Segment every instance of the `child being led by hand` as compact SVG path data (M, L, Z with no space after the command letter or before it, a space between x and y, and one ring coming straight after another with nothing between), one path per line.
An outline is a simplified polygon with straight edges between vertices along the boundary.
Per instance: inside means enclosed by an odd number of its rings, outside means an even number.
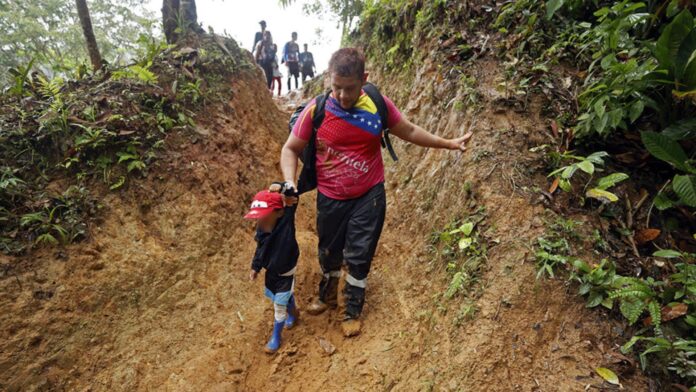
M294 277L299 256L299 247L295 237L295 230L294 217L297 204L297 192L292 186L288 186L284 183L273 183L268 191L262 191L256 194L253 201L249 212L245 215L246 219L256 220L256 237L257 246L251 265L250 279L255 280L262 267L265 271L265 295L273 301L274 311L274 321L272 334L265 348L266 353L273 354L280 348L282 331L284 327L290 329L296 324L299 314L293 293L294 285Z

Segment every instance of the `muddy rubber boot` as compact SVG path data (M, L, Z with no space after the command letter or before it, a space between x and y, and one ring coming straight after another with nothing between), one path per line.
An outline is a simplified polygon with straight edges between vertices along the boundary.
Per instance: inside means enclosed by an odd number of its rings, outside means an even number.
M361 332L362 323L359 319L351 318L346 318L341 322L341 327L344 337L353 337L359 335Z
M351 337L359 335L361 331L361 322L359 318L362 312L365 300L365 289L347 283L344 288L343 295L344 293L346 307L344 317L341 326L343 333L345 337Z
M281 336L283 328L285 324L285 321L275 321L273 331L270 339L265 347L265 352L269 354L273 354L277 352L280 347L281 343Z
M319 297L306 308L308 314L317 315L321 314L330 308L337 308L337 301L339 278L337 277L330 277L328 278L324 277L320 284Z
M287 307L288 315L285 321L285 329L292 329L296 324L299 318L299 311L297 308L294 295L291 296Z

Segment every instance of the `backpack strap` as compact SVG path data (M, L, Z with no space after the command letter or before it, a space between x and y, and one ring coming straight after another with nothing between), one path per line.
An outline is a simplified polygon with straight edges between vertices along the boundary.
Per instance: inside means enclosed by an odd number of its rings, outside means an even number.
M388 109L384 98L378 88L373 84L368 82L362 87L365 92L375 104L381 120L383 133L381 143L383 147L386 147L393 161L398 161L398 158L390 141L389 134L389 130L387 125L388 121Z
M330 95L331 91L330 90L320 95L315 98L315 104L316 104L313 115L312 119L314 131L313 131L315 136L317 131L321 125L325 117L325 109L326 103Z
M316 142L317 132L325 117L325 107L327 99L330 95L330 91L316 97L314 112L312 118L312 135L302 154L302 160L303 164L298 181L298 192L301 194L312 190L317 187L316 167Z

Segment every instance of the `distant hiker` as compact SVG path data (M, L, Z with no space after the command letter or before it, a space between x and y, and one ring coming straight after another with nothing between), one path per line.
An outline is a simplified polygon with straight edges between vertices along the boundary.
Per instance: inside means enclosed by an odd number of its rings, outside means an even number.
M308 51L308 44L304 43L304 50L299 56L301 68L302 78L302 84L304 85L305 81L307 78L311 79L315 76L316 68L314 61L312 53Z
M273 65L276 55L276 46L274 46L271 32L267 30L263 32L263 39L257 43L255 50L255 58L257 62L261 67L265 73L267 84L267 88L270 89L271 87L273 75Z
M293 192L279 183L274 183L268 191L261 191L255 195L249 211L245 216L246 219L256 220L257 225L255 238L257 246L251 265L250 280L255 280L261 269L265 269L265 295L272 301L274 308L274 325L272 334L265 348L266 353L275 353L281 345L281 334L284 327L291 329L298 320L298 311L293 292L296 267L299 256L299 248L295 236L294 218L297 198L292 197ZM284 198L282 192L290 197Z
M273 90L275 89L275 85L277 84L278 96L281 96L282 84L281 77L282 79L282 73L280 72L277 54L276 54L274 58L273 67L273 79L271 89L271 93L273 96ZM277 47L274 43L274 51L277 53Z
M255 35L254 43L252 47L252 51L255 50L257 43L263 39L263 35L266 30L266 25L267 27L265 20L261 20L259 23L261 30L260 32L256 32Z
M383 141L395 159L388 136L389 132L406 141L420 146L464 151L472 133L449 140L432 134L404 118L390 99L382 95L376 87L366 82L365 59L362 53L354 48L343 48L332 54L329 65L331 91L312 100L295 118L296 122L281 152L280 164L286 183L294 187L297 176L298 159L302 154L304 163L298 185L301 193L317 186L317 222L319 263L323 274L316 299L307 309L308 313L317 315L337 306L337 292L342 263L348 264L344 293L346 306L342 324L343 334L348 337L359 334L361 327L359 319L364 306L368 275L385 219L386 204L384 169L380 146Z
M288 91L292 90L291 85L291 80L294 76L295 82L295 88L297 89L299 86L298 82L299 78L300 69L299 68L299 46L297 42L298 34L294 31L291 36L292 40L286 43L284 47L283 54L282 62L285 63L288 69L288 78L287 82L288 86Z

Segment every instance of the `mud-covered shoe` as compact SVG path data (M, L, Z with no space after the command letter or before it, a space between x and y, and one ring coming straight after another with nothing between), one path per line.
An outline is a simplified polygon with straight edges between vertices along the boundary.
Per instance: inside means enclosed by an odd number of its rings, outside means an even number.
M299 309L297 308L294 296L289 299L287 311L288 309L288 315L285 321L285 329L292 329L296 325L299 318Z
M347 318L342 321L341 327L344 337L353 337L359 335L361 332L361 321L357 319L351 318Z
M281 343L281 336L283 328L285 324L285 321L275 321L273 331L270 339L265 347L265 352L269 354L273 354L277 352L280 347Z
M306 308L306 312L310 314L311 315L319 315L323 313L330 308L336 306L332 306L318 299L316 299Z

